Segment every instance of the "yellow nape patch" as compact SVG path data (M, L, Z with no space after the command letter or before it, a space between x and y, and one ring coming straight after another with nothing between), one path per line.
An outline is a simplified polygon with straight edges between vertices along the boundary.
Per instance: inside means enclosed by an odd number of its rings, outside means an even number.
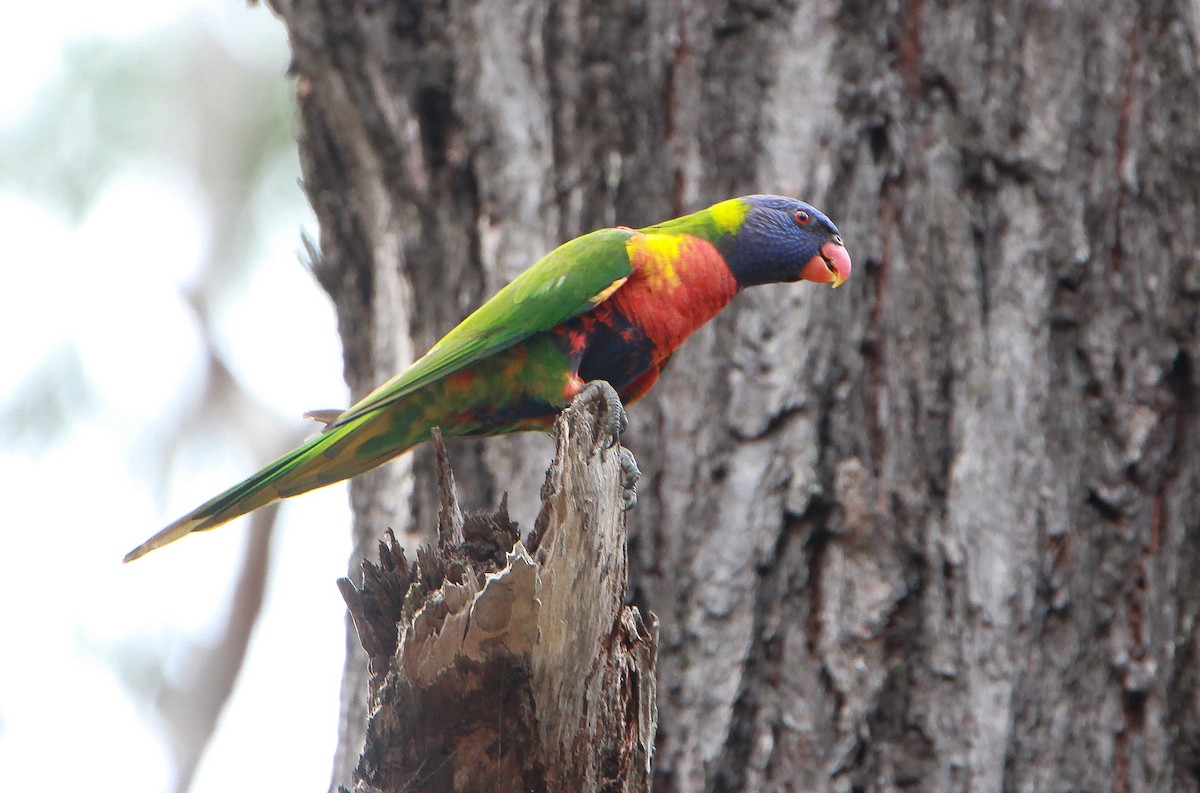
M680 284L680 279L675 267L680 260L681 246L685 236L674 234L651 234L634 235L627 243L631 260L637 263L644 277L652 288L673 287Z
M750 208L749 204L741 198L734 198L717 203L710 208L711 216L718 229L725 233L734 233L740 228Z

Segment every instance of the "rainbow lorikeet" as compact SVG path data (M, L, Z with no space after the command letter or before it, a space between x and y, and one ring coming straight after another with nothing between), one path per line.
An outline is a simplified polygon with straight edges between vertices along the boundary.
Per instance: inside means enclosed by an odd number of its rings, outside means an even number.
M428 439L435 425L447 436L480 436L550 427L557 414L594 381L607 381L604 391L627 406L645 395L681 342L725 307L740 289L760 284L804 280L839 286L851 273L851 261L836 227L822 212L796 199L767 195L755 195L723 201L701 211L639 230L623 227L597 230L563 244L506 286L434 345L425 355L344 412L331 415L324 432L177 520L126 555L126 563L194 531L208 530L267 504L360 474L385 462Z

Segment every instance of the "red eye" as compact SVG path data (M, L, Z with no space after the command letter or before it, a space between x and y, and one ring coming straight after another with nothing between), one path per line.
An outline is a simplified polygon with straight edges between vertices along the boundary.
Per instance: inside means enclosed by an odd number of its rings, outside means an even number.
M810 222L811 218L810 214L806 211L801 209L795 211L794 218L797 224L802 226L806 225Z

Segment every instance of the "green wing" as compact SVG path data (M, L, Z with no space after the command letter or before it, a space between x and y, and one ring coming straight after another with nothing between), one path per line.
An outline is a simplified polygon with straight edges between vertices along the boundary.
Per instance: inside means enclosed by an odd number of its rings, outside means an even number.
M338 417L327 429L338 426L387 405L424 386L479 360L509 347L536 333L546 331L589 310L607 298L633 272L624 243L635 233L627 229L608 228L589 233L561 245L511 282L449 332L424 355L402 372L373 391Z

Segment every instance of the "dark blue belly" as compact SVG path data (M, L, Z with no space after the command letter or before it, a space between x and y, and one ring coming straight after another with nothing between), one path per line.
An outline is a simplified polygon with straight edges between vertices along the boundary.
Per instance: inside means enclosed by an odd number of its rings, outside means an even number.
M651 367L655 350L653 344L642 330L631 322L620 312L613 311L606 316L604 321L595 323L589 330L578 373L583 381L605 380L619 392L643 374Z

